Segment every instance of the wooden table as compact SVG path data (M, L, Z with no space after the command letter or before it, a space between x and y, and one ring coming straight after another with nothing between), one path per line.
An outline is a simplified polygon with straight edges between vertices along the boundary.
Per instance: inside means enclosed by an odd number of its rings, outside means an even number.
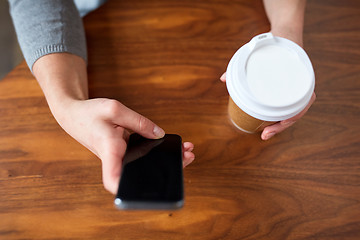
M89 52L89 80L91 97L106 97L116 99L151 119L161 126L169 133L178 133L187 141L195 143L196 161L185 169L185 207L177 211L119 211L114 208L112 195L105 191L102 186L100 160L65 133L52 117L37 83L23 62L0 82L0 239L247 239L342 239L360 239L360 14L360 2L356 0L337 1L333 0L309 0L306 15L304 45L315 67L317 100L305 117L288 130L268 141L261 141L259 134L249 135L238 131L229 121L227 115L227 93L225 85L218 80L233 53L253 36L270 30L261 1L225 1L170 1L160 0L152 1L111 1L85 18Z

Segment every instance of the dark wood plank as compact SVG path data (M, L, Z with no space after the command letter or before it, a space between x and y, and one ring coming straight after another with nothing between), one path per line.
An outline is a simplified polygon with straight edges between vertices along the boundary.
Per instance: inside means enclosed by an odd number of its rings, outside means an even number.
M178 211L116 211L113 205L113 197L103 189L101 179L101 165L98 159L64 132L52 117L39 87L24 63L12 71L0 84L0 239L268 239L360 239L360 64L360 2L356 0L336 1L309 1L306 14L304 45L315 67L317 100L305 117L289 129L268 142L261 141L258 134L250 135L239 132L229 121L226 113L227 95L225 86L218 80L233 53L253 36L270 30L261 1L140 1L110 1L84 19L87 34L89 53L89 81L91 97L107 97L117 99L156 122L168 132L181 134L184 140L195 142L196 161L185 169L186 206Z

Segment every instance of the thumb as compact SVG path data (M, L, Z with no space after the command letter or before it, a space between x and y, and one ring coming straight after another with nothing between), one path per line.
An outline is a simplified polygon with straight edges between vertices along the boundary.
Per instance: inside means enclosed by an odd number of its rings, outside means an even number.
M147 138L154 139L162 138L165 134L165 131L158 126L150 120L143 116L128 108L119 102L118 102L117 106L114 112L115 117L111 120L116 124L120 126L131 130Z
M220 78L220 79L222 82L226 82L226 72L224 72Z

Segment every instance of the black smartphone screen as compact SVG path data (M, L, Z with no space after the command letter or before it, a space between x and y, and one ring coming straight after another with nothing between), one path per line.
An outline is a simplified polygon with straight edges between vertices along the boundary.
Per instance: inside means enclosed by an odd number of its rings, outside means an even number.
M183 188L182 157L182 140L180 136L173 134L167 134L161 139L147 139L137 134L131 134L126 153L123 162L122 174L120 180L118 191L115 200L116 206L121 209L175 209L183 206L184 193Z

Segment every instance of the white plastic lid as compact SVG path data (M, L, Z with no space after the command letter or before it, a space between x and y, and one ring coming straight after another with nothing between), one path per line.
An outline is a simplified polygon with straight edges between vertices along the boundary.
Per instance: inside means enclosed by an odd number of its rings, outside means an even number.
M309 58L303 49L293 42L287 39L273 36L271 33L265 33L254 37L251 41L240 48L234 55L230 61L227 69L226 78L227 89L234 102L244 111L248 114L256 118L266 121L281 121L293 117L304 109L307 105L313 93L315 84L315 78L313 68Z

